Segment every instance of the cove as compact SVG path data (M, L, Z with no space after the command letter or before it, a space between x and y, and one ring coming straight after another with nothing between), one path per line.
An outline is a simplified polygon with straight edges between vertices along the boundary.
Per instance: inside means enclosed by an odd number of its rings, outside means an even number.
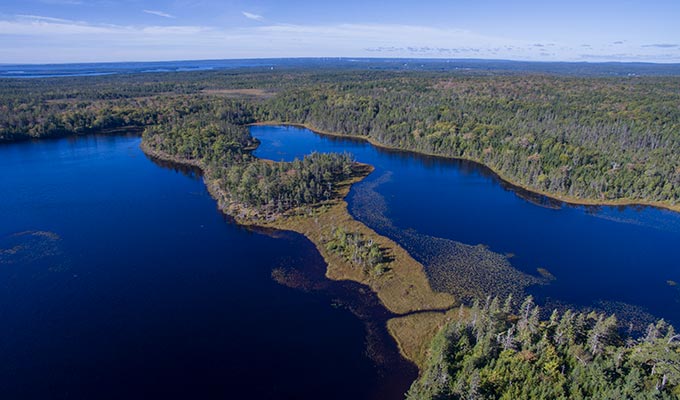
M349 282L332 282L324 278L325 263L311 242L296 233L242 228L219 212L197 171L151 160L139 149L140 138L134 135L96 136L19 143L0 146L0 338L0 398L347 398L368 399L401 398L416 376L415 368L401 358L383 323L389 315L366 287ZM276 271L286 274L285 285L278 283Z
M254 153L257 157L277 160L291 160L313 152L351 152L357 160L375 166L373 174L353 187L347 200L353 216L379 233L393 239L425 265L436 289L452 290L462 297L473 293L532 294L547 308L574 306L612 312L641 328L656 317L676 323L680 321L680 291L675 283L680 279L680 213L649 207L573 206L522 190L500 180L487 168L472 162L440 158L379 148L359 139L321 135L304 128L289 126L253 126L250 133L262 143ZM445 276L453 270L453 276Z

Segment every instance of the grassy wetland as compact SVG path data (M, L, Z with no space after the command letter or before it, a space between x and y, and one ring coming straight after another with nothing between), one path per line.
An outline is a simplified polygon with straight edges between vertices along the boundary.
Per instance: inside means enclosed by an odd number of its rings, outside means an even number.
M366 285L372 289L384 305L394 316L387 323L390 331L396 340L403 355L421 368L426 357L427 343L448 318L447 312L456 306L455 298L448 294L434 291L431 287L422 265L411 257L406 251L393 241L377 233L351 217L347 211L347 204L343 199L352 181L340 185L340 198L307 210L303 210L263 224L265 226L302 233L314 243L328 265L327 276L334 280L352 280ZM349 260L345 257L327 248L333 237L333 230L342 229L363 235L364 240L370 240L385 253L384 271L377 273Z
M427 353L427 344L450 317L450 312L457 304L453 295L434 291L431 287L422 265L411 257L406 251L393 241L378 234L350 216L344 199L353 183L359 182L373 170L372 166L353 163L351 171L343 180L335 182L332 191L325 200L291 208L281 212L272 213L234 200L219 178L212 178L215 173L200 160L188 160L151 148L148 139L141 146L149 156L169 161L200 167L205 170L205 183L223 211L232 217L240 224L294 231L302 234L312 241L327 264L327 277L334 280L351 280L365 285L375 292L380 301L393 316L387 322L388 329L396 341L403 356L420 367L424 365ZM335 250L332 245L337 239L339 231L362 237L362 241L370 241L380 252L380 269L369 267L359 260L354 260ZM280 271L275 278L283 282L288 278ZM268 161L251 160L256 163L272 164Z

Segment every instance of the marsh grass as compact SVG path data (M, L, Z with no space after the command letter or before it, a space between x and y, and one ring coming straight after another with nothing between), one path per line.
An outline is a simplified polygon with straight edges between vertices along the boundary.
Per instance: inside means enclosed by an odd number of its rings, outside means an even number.
M424 270L434 290L451 294L456 298L469 302L475 299L483 299L490 295L504 298L511 294L517 298L523 297L527 288L533 285L547 284L553 275L539 277L525 273L513 267L509 261L510 254L505 255L491 251L487 245L470 245L448 239L426 235L411 229L403 229L394 225L386 215L387 206L383 197L377 192L377 188L391 179L391 173L387 172L369 182L363 182L355 187L351 212L360 220L377 229L384 234L392 238L407 250L413 257L424 265Z

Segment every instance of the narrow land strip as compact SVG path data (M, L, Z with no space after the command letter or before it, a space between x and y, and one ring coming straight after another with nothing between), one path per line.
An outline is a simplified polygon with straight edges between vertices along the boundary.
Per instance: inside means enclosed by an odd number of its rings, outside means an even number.
M388 329L396 341L403 356L423 368L430 340L451 316L451 310L457 303L450 294L433 292L422 265L410 256L407 251L390 239L380 235L360 222L353 219L347 210L347 204L344 199L353 183L360 181L372 171L372 166L361 165L353 178L338 184L336 197L317 205L295 209L271 219L253 218L246 208L230 201L229 196L221 190L219 181L206 178L210 175L201 161L185 160L151 149L142 142L142 150L151 157L201 168L206 172L204 180L212 196L217 200L219 208L234 218L239 224L265 227L298 232L313 242L327 264L327 277L334 280L352 280L366 285L373 290L386 308L395 315L388 323ZM384 249L389 259L386 272L379 275L371 274L353 264L341 256L328 250L326 244L333 230L338 228L360 233Z

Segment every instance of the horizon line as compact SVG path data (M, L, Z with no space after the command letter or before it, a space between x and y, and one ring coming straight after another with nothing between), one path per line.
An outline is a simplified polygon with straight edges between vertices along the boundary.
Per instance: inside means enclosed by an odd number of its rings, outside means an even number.
M254 60L370 60L390 60L394 61L403 60L426 61L432 62L463 61L507 62L545 64L588 64L592 65L603 64L619 64L623 65L638 64L666 66L670 66L675 65L680 66L680 62L675 61L671 62L655 61L632 61L610 60L597 61L591 60L539 60L517 59L489 58L449 58L427 57L369 57L361 56L357 57L345 56L304 56L300 57L292 56L290 57L258 57L234 58L179 59L155 60L131 60L109 61L66 61L41 63L41 62L5 63L0 62L0 66L4 67L11 66L34 66L100 64L146 63L196 62L225 61Z

